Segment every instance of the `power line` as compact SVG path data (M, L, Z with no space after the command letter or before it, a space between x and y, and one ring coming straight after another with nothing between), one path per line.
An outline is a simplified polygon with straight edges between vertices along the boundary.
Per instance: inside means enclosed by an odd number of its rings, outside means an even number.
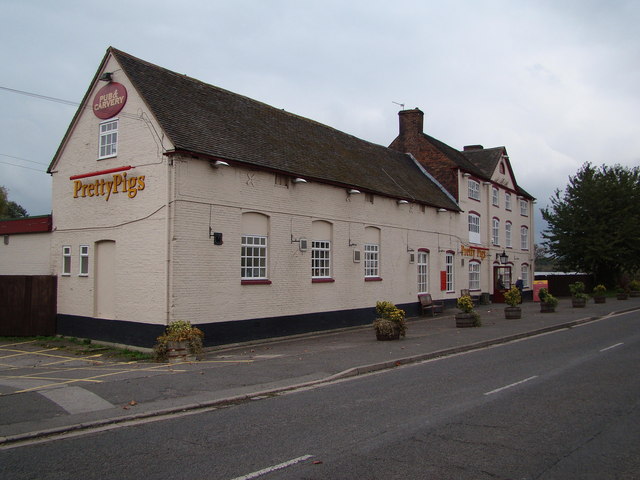
M77 102L74 102L67 100L43 95L31 92L24 91L10 88L2 86L0 86L0 89L3 90L22 95L29 96L35 98L42 99L68 105L75 106L81 105Z
M26 166L15 164L8 162L7 162L0 160L0 164L2 164L14 166L26 169L28 169L36 171L43 173L46 173L46 171L42 169L38 169Z
M0 156L2 156L18 160L24 161L41 165L48 166L48 163L45 163L31 160L19 157L6 154L0 153Z

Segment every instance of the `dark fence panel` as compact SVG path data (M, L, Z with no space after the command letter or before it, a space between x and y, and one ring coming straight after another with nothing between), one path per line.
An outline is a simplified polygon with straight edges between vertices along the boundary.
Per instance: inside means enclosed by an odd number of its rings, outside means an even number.
M593 276L588 274L571 273L563 274L549 274L539 273L535 275L535 280L548 280L549 292L553 295L559 297L566 297L571 296L569 285L579 281L585 283L586 289L586 293L590 293L594 287Z
M0 276L0 336L23 336L54 335L56 331L57 285L57 276L30 276L12 275L10 276Z

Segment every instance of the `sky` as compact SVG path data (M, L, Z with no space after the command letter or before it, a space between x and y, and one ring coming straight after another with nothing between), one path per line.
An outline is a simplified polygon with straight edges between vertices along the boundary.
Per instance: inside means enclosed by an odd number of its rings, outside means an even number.
M51 213L51 177L45 173L109 45L155 64L325 124L374 143L388 146L398 134L398 110L418 107L425 113L425 132L459 150L465 145L506 146L518 184L536 198L536 243L544 226L540 212L556 189L563 189L584 163L632 166L640 165L640 33L640 0L452 0L340 1L272 0L112 0L108 3L85 0L0 0L0 66L0 184L8 188L10 198L34 216Z

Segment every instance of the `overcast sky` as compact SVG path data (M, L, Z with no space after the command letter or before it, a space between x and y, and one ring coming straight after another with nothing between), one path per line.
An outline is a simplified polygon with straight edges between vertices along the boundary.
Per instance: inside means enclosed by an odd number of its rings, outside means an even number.
M294 0L135 0L100 2L84 0L0 0L0 66L0 183L9 189L9 198L24 206L32 216L51 212L51 179L45 172L77 107L11 91L15 90L79 103L109 45L161 66L312 119L375 143L387 145L397 136L399 104L425 111L425 132L458 149L471 144L506 147L519 185L537 198L536 210L546 205L555 188L563 188L583 163L640 165L640 0L475 0L316 1ZM539 212L536 216L537 239L542 226Z

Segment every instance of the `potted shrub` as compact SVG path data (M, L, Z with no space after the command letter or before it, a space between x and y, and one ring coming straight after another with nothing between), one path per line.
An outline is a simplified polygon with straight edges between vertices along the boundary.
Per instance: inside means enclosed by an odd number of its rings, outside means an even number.
M629 284L630 293L629 291L630 298L631 297L640 297L640 281L636 280L632 280Z
M629 291L626 289L622 287L619 287L617 290L616 295L618 300L627 300L629 295Z
M592 295L596 304L599 304L606 303L606 291L607 291L606 287L602 284L599 284L595 287L594 287Z
M456 326L457 328L480 327L481 323L479 314L474 309L473 299L468 295L464 295L457 299L457 307L461 312L455 314Z
M378 301L376 304L376 311L377 317L373 324L376 334L376 338L381 341L390 340L396 340L406 335L407 328L404 310L397 308L392 302L386 301Z
M194 361L203 351L203 343L204 333L196 327L193 327L189 321L179 321L170 322L165 331L165 333L157 338L157 342L153 348L155 360L159 362L169 361L171 363L190 361Z
M558 299L549 293L547 289L541 288L538 294L540 299L540 304L541 310L540 308L541 313L553 313L558 304Z
M585 284L579 281L569 285L570 290L572 295L572 307L577 308L585 308L588 297L585 293Z
M521 301L521 295L520 291L516 286L512 286L509 290L504 293L505 302L509 305L505 308L505 319L521 319L521 309L520 305Z

